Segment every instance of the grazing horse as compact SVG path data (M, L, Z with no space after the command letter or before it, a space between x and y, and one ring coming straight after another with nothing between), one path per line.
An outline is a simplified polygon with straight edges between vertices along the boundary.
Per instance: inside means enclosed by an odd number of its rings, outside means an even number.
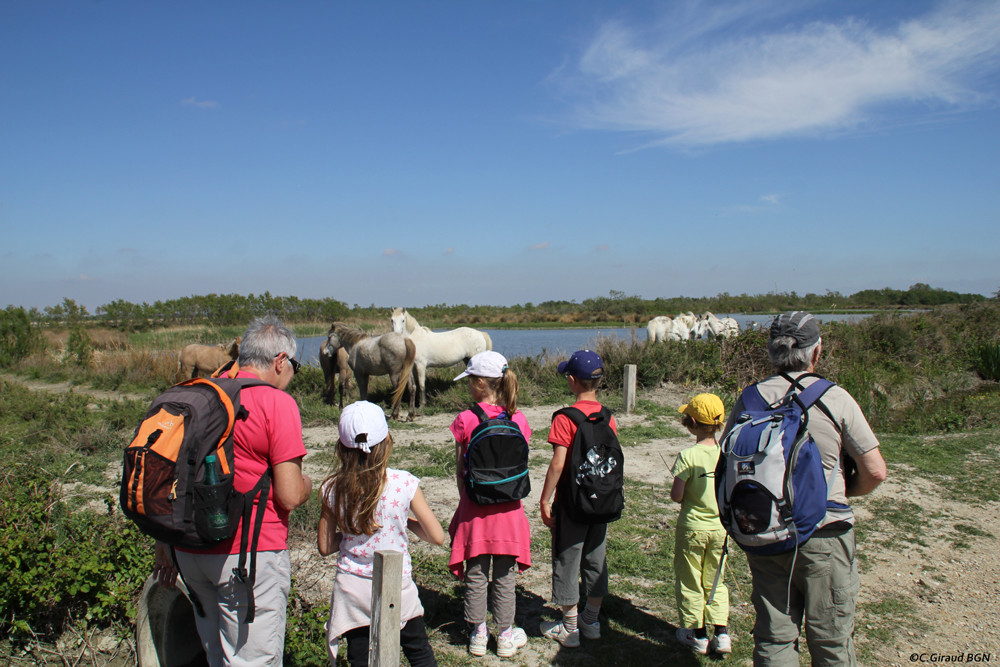
M706 339L723 338L730 338L738 335L739 331L739 326L736 320L730 317L719 318L710 312L706 312L699 317L698 324L698 336Z
M647 339L651 342L662 342L668 340L673 340L677 341L690 339L691 335L691 330L685 323L681 315L676 318L671 318L667 316L656 316L647 325Z
M413 421L415 414L415 385L412 375L416 350L414 342L399 334L391 332L377 336L370 336L358 328L335 322L331 327L326 341L320 352L333 357L339 347L347 351L347 360L356 378L360 400L367 400L368 380L371 375L389 375L395 388L392 395L392 419L398 419L402 395L408 386L410 390L410 410L408 420Z
M237 359L239 352L240 336L227 345L223 344L212 345L190 344L184 347L178 356L178 376L182 379L190 379L198 376L199 371L209 375L228 362Z
M473 355L486 350L492 350L492 341L488 334L469 327L462 327L443 332L433 332L428 328L420 325L416 319L403 308L394 308L391 317L392 330L413 340L416 345L416 356L415 365L421 406L426 405L425 387L427 367L446 367L468 361Z
M327 354L325 344L321 349L319 355L320 364L324 374L324 389L323 396L326 403L333 405L335 389L339 392L339 407L343 410L345 393L349 395L349 388L351 373L351 369L348 362L348 354L346 348L338 347L333 354Z

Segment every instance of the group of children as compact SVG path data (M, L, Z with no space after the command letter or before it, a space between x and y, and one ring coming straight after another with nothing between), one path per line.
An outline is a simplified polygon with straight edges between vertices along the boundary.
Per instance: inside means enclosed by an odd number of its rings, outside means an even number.
M388 467L393 441L381 407L362 401L345 407L339 420L338 468L320 486L322 507L317 543L321 555L339 552L327 632L331 664L335 664L339 637L346 640L348 661L354 667L367 664L373 564L376 550L392 549L403 553L400 647L413 667L437 665L423 622L423 610L412 576L407 530L426 541L442 546L445 534L412 474ZM455 440L459 503L449 527L451 542L450 571L464 582L464 618L469 626L469 653L483 657L489 647L487 608L494 618L496 655L510 658L528 642L526 632L515 624L515 586L517 573L531 566L529 522L521 499L482 505L469 499L464 482L465 453L480 418L472 409L461 412L449 426ZM724 422L721 399L702 393L679 409L697 444L678 455L670 497L682 505L677 530L675 564L677 601L681 619L676 638L700 653L728 653L732 647L727 633L728 593L722 581L719 559L725 534L719 522L712 479L718 454L715 434ZM601 635L599 612L608 588L605 523L578 523L560 503L556 492L578 427L568 416L559 414L553 417L549 438L553 453L541 495L540 507L542 522L552 530L552 602L561 608L561 619L540 623L541 634L567 647L580 646L580 636L597 640ZM456 381L467 377L471 397L488 418L505 417L516 425L527 442L532 432L524 415L517 408L518 380L501 353L487 351L474 355ZM574 406L587 415L602 410L596 394L604 373L602 359L592 351L580 350L558 366L575 398ZM711 645L707 637L706 623L715 626ZM577 612L581 594L587 598L582 612Z

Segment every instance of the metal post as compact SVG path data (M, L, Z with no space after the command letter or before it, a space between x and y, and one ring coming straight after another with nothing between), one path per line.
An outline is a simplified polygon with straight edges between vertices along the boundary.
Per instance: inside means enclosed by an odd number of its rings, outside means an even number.
M402 572L403 556L401 552L389 550L380 550L375 552L373 568L372 601L369 656L369 666L374 667L397 667L400 663L400 617Z
M636 396L637 376L637 366L633 364L626 364L624 370L624 408L626 413L634 412Z

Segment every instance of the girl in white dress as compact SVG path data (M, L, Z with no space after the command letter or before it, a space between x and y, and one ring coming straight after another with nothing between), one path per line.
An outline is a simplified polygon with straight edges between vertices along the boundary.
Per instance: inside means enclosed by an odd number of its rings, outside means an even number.
M423 540L439 545L444 543L444 531L428 505L415 476L405 471L388 468L388 461L393 445L382 408L366 401L360 401L346 407L340 416L337 452L341 466L323 482L320 490L322 506L318 532L318 549L323 556L339 551L327 631L328 648L332 666L336 661L338 638L346 638L348 663L353 667L367 667L368 656L373 564L376 549L402 551L403 560L400 614L401 626L401 649L413 667L437 666L423 623L423 609L413 580L407 529Z

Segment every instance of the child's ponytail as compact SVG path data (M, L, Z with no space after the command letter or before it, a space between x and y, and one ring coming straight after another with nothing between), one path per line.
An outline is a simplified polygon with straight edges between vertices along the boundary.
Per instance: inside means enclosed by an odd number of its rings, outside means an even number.
M499 385L497 388L497 395L500 400L500 404L504 407L507 412L508 416L512 416L517 410L517 397L519 388L519 384L515 373L508 367L499 380Z

